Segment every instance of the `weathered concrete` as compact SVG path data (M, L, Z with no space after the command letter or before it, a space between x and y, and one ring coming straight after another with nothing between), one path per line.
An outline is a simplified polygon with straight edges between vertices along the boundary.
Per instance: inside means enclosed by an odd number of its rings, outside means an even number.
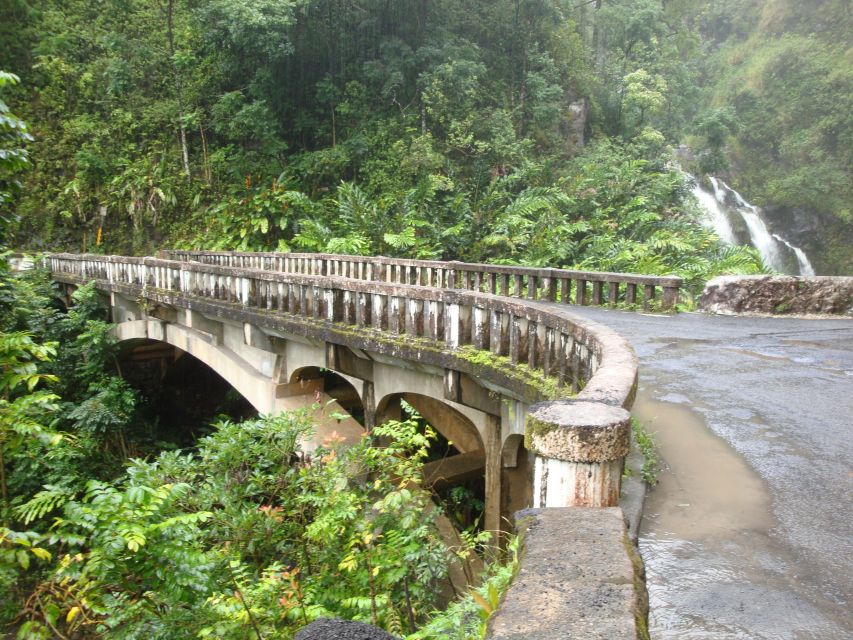
M632 640L645 637L646 602L641 563L627 537L621 509L548 508L518 513L515 518L522 526L523 544L520 568L497 613L490 619L488 637L492 640Z
M700 307L709 312L728 315L746 313L785 315L828 314L853 314L853 277L829 277L825 276L811 277L783 276L720 276L708 282L701 296Z
M619 505L623 464L630 447L630 416L623 408L599 403L567 401L554 401L535 405L528 412L526 443L529 449L536 454L533 499L535 507L565 507L569 506L606 507Z

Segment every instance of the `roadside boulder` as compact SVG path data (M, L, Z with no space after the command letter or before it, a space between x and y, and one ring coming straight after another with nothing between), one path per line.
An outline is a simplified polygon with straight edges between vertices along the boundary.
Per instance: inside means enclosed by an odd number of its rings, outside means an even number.
M762 276L723 276L712 279L707 283L700 300L700 308L711 313L730 315L749 313L780 315L831 314L838 315L853 314L853 277L807 277L766 275Z
M398 640L397 638L378 628L361 622L339 619L321 618L302 628L295 636L294 640Z

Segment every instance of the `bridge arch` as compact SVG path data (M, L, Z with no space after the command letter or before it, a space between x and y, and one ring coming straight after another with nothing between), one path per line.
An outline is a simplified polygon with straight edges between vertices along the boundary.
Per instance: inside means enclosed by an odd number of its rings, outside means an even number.
M415 392L404 392L385 395L377 405L377 424L407 418L403 402L417 412L422 420L433 428L437 437L430 445L423 469L424 485L446 503L448 515L458 529L462 530L478 523L482 527L487 526L483 517L487 503L490 510L499 507L493 497L487 499L485 481L487 452L479 431L471 419L445 401Z
M421 393L406 391L386 395L377 404L377 424L392 419L400 419L400 401L403 400L413 407L422 417L431 426L461 454L476 451L484 451L484 444L477 427L471 418L449 403Z
M275 389L271 379L262 375L247 365L245 361L229 349L217 344L210 336L181 325L153 320L131 320L119 323L115 327L115 333L119 343L134 340L152 340L165 343L188 353L217 373L239 393L261 414L272 413L274 409Z
M319 366L303 366L293 371L289 377L289 384L304 388L307 393L324 393L337 402L341 407L361 424L365 426L365 408L363 398L363 384L356 384L352 381L361 382L332 369Z

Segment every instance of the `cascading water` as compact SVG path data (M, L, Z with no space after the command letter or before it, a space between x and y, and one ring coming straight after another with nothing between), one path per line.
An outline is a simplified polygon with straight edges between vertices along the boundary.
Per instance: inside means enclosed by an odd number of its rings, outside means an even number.
M709 176L709 180L713 188L713 194L706 189L691 175L694 184L693 193L708 215L703 223L716 232L721 239L728 244L746 244L739 241L733 220L740 220L748 233L749 241L759 252L765 263L773 269L782 273L791 273L795 275L814 276L815 272L808 258L802 249L793 245L779 235L770 233L758 207L749 203L737 192L720 179Z
M792 251L793 251L797 259L800 271L799 275L806 276L814 276L815 272L811 263L804 251L800 248L795 246L777 234L772 234L775 239L784 244Z
M703 222L712 230L726 243L730 245L738 244L734 231L727 215L714 195L703 189L694 176L688 174L693 184L693 193L702 207L706 210L709 215Z

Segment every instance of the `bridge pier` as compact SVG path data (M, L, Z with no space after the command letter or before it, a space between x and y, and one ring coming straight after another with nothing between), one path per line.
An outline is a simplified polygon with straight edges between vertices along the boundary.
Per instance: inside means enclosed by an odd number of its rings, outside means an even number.
M623 408L594 402L553 401L534 405L527 416L527 442L536 455L533 494L534 507L605 507L618 506L621 486L621 477L625 459L630 447L630 415Z
M485 530L492 533L492 544L496 546L502 546L501 533L506 528L502 526L502 473L503 465L501 427L500 417L490 415L487 419L485 438L485 507L483 519Z

